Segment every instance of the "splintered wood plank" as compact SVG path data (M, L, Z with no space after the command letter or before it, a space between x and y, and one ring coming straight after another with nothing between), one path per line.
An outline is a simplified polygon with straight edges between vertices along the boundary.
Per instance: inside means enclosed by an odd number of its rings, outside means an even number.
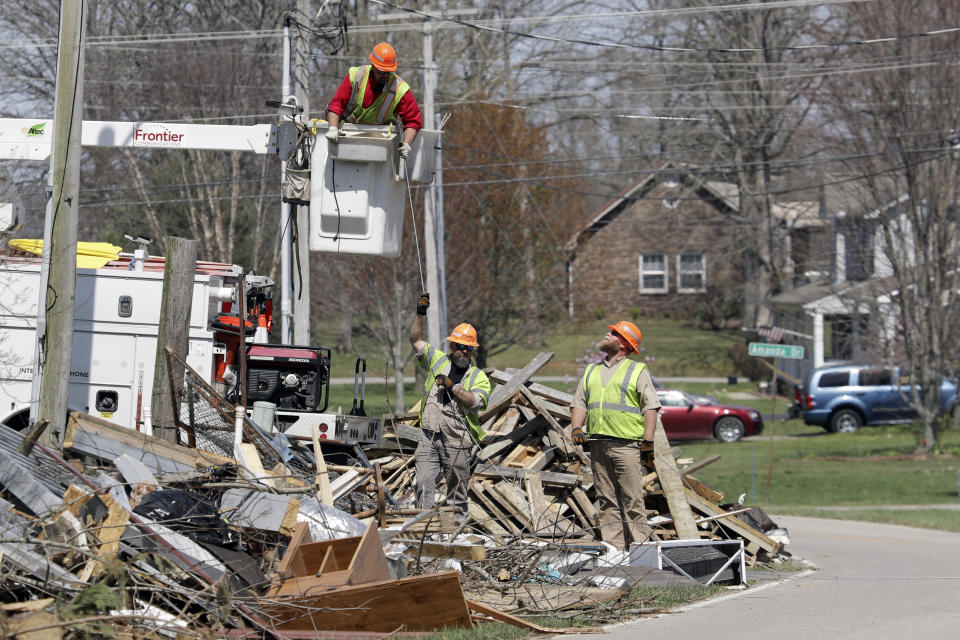
M235 454L241 470L251 480L261 482L269 487L274 487L277 485L264 468L258 451L255 445L251 443L240 443L235 446Z
M604 629L596 627L547 628L508 614L475 601L467 600L468 605L471 610L490 617L498 621L522 628L535 631L539 633L561 634L570 633L604 633Z
M479 504L472 500L468 502L467 509L470 516L478 525L494 536L505 536L511 534L508 530L500 524L496 518L492 516Z
M491 416L497 414L502 408L510 403L512 397L517 391L525 388L523 385L538 371L552 359L554 354L550 351L539 354L522 369L511 377L510 381L503 385L496 387L491 394L486 410L480 415L480 420L484 421Z
M530 510L530 518L536 528L539 528L545 522L552 520L547 514L548 506L539 474L535 473L527 473L524 479L526 494Z
M514 524L509 516L502 510L494 496L489 493L490 482L474 482L472 488L474 494L484 507L489 514L494 518L496 523L509 530L509 533L516 535L520 533L521 529Z
M322 503L328 506L333 506L334 501L327 468L323 455L319 438L319 431L317 425L313 425L312 430L312 443L316 466L316 491L318 500Z
M407 545L410 552L416 554L422 547L422 556L436 558L451 558L469 561L481 561L486 559L486 548L482 545L458 542L437 542L395 538L393 542Z
M571 495L588 521L594 527L598 527L598 511L583 489L579 487L576 487L571 490Z
M723 493L704 484L691 476L684 476L683 483L689 488L709 502L718 503L722 502L724 497Z
M544 455L541 449L537 445L537 438L529 438L517 446L505 457L501 463L503 466L519 468L526 468L536 460Z
M681 475L686 476L695 471L703 468L719 460L722 457L719 455L713 455L694 463L690 464L681 470Z
M496 483L485 483L485 489L490 496L503 508L506 513L517 519L524 529L532 532L537 530L530 518L530 509L528 504L517 489L509 482L505 481Z
M402 625L409 631L432 631L445 627L471 627L472 623L457 572L445 572L343 587L308 596L273 599L258 606L278 629L315 631L319 630L360 631L390 633Z
M538 536L547 537L555 537L578 536L583 533L569 520L549 511L544 516L538 524L530 517L531 508L523 490L519 486L507 481L503 481L491 486L490 490L491 494L500 497L500 502L531 532Z
M486 478L507 479L522 479L530 470L512 468L488 463L481 463L475 470L473 475ZM540 475L542 484L549 486L571 488L576 486L580 481L579 476L569 473L537 471Z
M521 387L521 392L531 404L547 422L552 429L554 429L559 436L563 444L562 450L566 456L575 456L586 464L590 461L581 447L577 446L571 441L569 436L566 432L549 413L541 400L525 387Z
M195 470L200 467L233 464L233 459L197 449L179 446L87 414L71 412L68 419L62 449L72 450L106 460L112 460L125 453L141 461L154 472L176 473Z
M521 417L521 413L517 407L510 407L494 420L489 428L484 428L488 436L493 435L503 435L513 431Z
M568 407L572 404L574 397L572 394L541 384L534 382L528 382L524 384L531 391L537 395L559 405ZM499 384L506 384L513 377L512 373L502 371L498 370L494 370L489 376L490 380Z
M494 442L484 447L478 454L478 460L485 461L505 453L532 434L545 427L546 423L544 419L538 417L514 429L511 433L507 434Z
M658 412L654 438L655 466L659 480L667 501L669 509L679 539L699 539L699 532L693 513L687 500L680 474L674 463L674 458Z
M732 531L771 554L776 554L781 550L782 544L774 541L761 532L734 517L726 518L718 521L722 526ZM707 516L721 516L727 513L718 506L706 500L695 492L689 489L684 489L689 503L694 509Z
M283 573L289 572L293 575L306 575L306 570L303 564L302 556L299 552L299 546L312 542L308 522L299 522L295 526L286 550L278 566L278 572Z
M573 513L576 521L585 529L589 529L594 526L585 516L572 496L567 495L565 499L567 505Z

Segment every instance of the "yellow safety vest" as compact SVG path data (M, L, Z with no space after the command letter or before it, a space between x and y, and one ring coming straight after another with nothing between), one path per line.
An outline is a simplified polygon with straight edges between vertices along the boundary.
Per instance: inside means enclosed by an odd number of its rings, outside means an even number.
M584 386L587 404L587 433L634 440L640 440L644 434L644 418L637 386L638 380L646 365L626 358L619 365L613 376L605 386L601 383L602 363L590 365L584 373Z
M419 415L421 426L427 398L432 386L436 384L435 377L441 374L448 375L452 365L447 355L436 349L432 345L428 345L426 350L418 359L419 365L427 370L428 375L425 381L424 392ZM485 408L489 401L491 386L488 378L484 372L471 364L466 371L460 384L464 389L480 396L482 401L478 408ZM481 442L486 434L480 425L478 409L463 406L464 414L471 433L477 443Z
M396 108L402 98L410 89L409 85L395 74L391 73L384 89L368 108L363 108L362 104L371 72L371 65L365 65L358 67L350 67L349 72L349 77L352 84L352 94L344 112L347 122L372 125L380 125L396 122Z

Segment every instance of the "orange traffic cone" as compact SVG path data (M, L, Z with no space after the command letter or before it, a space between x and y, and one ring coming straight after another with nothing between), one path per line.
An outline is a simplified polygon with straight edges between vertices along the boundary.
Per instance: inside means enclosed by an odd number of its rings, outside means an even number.
M267 319L265 315L260 315L258 318L258 323L253 338L253 344L267 344L269 340L268 336Z

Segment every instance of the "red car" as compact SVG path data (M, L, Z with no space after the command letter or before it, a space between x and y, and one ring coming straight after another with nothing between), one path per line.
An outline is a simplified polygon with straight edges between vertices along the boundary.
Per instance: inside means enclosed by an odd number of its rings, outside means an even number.
M722 442L736 442L745 436L760 434L763 429L762 417L755 408L749 407L714 404L710 405L700 404L687 394L678 390L658 390L657 394L661 404L661 417L669 441L709 439L714 438Z

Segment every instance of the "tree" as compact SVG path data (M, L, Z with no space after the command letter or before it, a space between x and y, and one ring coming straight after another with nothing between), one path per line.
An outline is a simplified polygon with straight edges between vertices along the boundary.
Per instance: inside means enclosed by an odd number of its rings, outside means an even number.
M955 379L960 368L957 355L960 344L960 266L958 189L960 166L946 141L960 126L960 70L955 63L960 36L952 32L924 37L910 37L960 22L960 5L949 0L932 0L924 3L881 0L868 6L850 5L841 9L847 23L855 26L855 40L890 39L850 51L851 68L864 67L855 84L839 77L832 84L833 100L828 105L837 122L834 132L838 151L848 158L843 164L861 197L860 213L874 222L881 238L874 248L888 267L883 291L890 300L894 320L885 327L887 359L900 359L913 384L909 400L920 416L917 453L926 453L938 444L941 411L939 390L942 375Z
M262 116L265 98L278 98L280 56L278 31L269 37L251 37L250 33L268 33L279 25L282 15L269 10L270 3L223 0L187 5L170 1L120 0L116 2L92 2L88 9L84 120L98 120L250 124L252 115ZM153 251L163 253L166 235L186 235L201 240L201 259L243 263L265 272L273 272L277 255L264 239L279 231L279 223L265 224L262 202L276 197L279 172L279 162L240 153L130 149L85 149L84 154L79 232L81 238L94 238L124 244L123 233L154 238ZM9 73L24 77L24 82L4 83L0 93L7 108L4 115L43 118L52 107L56 47L22 46L0 49L0 64ZM56 40L58 3L53 0L3 3L0 18L8 32L38 46ZM35 167L35 193L43 194L40 182L45 168Z
M694 13L685 42L698 51L682 55L682 61L692 64L693 71L681 74L680 79L687 86L682 104L701 107L707 126L696 139L710 142L710 158L719 165L715 171L738 185L740 204L736 222L745 235L742 259L744 278L744 324L749 327L770 323L767 299L781 287L779 279L785 270L785 255L777 250L772 194L777 160L794 149L795 139L816 99L815 92L820 81L817 73L797 73L819 59L829 57L818 49L808 50L796 48L821 31L825 19L809 6L764 8L745 2L743 10ZM703 6L700 1L690 6Z

